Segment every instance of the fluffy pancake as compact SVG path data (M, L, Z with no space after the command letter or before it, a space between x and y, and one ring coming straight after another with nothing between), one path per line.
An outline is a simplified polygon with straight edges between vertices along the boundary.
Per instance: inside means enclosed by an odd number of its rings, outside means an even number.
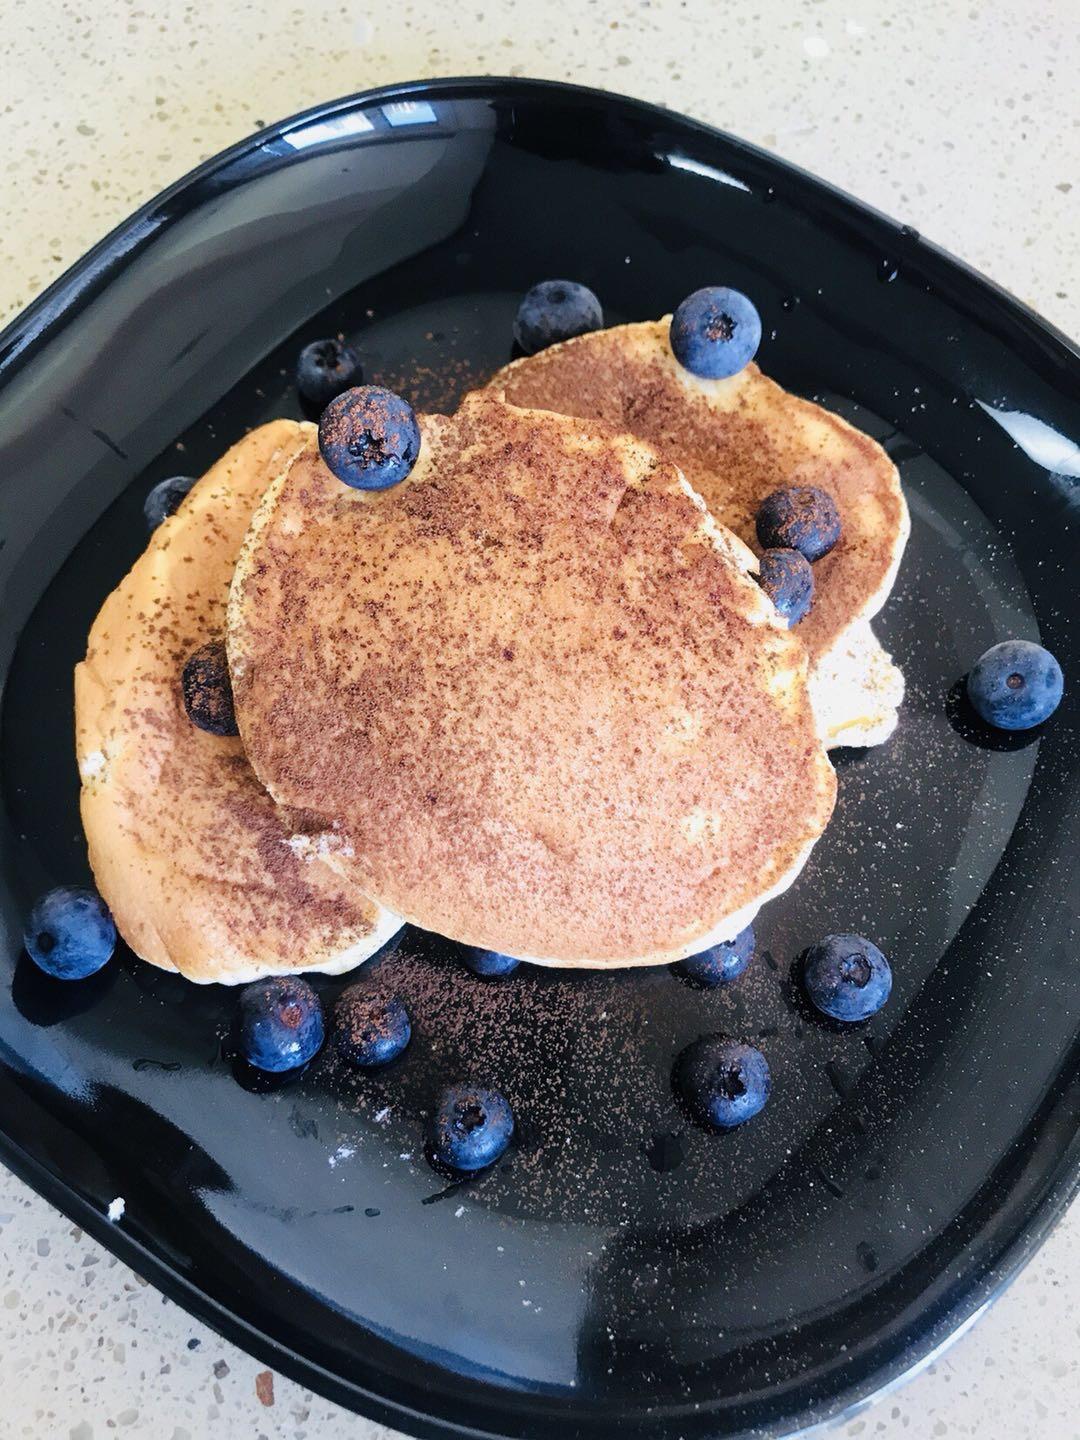
M193 488L174 517L165 520L134 567L103 605L89 636L86 658L75 671L77 752L82 786L82 815L96 881L127 943L145 960L200 982L237 983L270 974L315 969L339 973L366 959L400 928L401 921L353 889L319 855L343 844L334 834L294 834L252 772L239 739L208 734L189 723L181 698L180 671L190 652L224 628L226 598L237 554L256 504L274 476L306 442L311 427L278 420L240 440Z
M809 678L811 700L827 748L845 747L869 747L881 744L891 736L898 723L898 711L904 696L904 677L875 637L869 623L858 622L844 631L810 669Z
M814 565L815 599L809 615L799 624L798 633L810 653L811 667L842 676L849 702L834 694L830 723L839 727L828 743L875 743L884 726L859 723L864 714L882 715L903 688L902 677L869 632L861 630L857 651L868 662L861 673L849 663L847 630L878 612L893 584L911 525L895 468L877 442L819 406L787 392L752 363L728 380L702 380L680 367L670 351L667 318L589 333L516 362L496 374L489 387L513 403L608 422L642 437L677 463L716 519L757 550L754 519L761 499L782 485L816 485L834 496L844 529L838 545Z
M551 965L619 965L668 961L736 932L797 874L831 814L836 780L817 735L807 689L805 651L746 572L747 549L713 522L676 467L635 438L557 414L525 411L478 391L454 417L421 416L421 456L406 482L382 493L351 490L333 478L310 440L263 499L244 544L230 594L227 638L238 722L253 768L279 803L318 814L350 837L352 869L370 894L413 922L458 940Z

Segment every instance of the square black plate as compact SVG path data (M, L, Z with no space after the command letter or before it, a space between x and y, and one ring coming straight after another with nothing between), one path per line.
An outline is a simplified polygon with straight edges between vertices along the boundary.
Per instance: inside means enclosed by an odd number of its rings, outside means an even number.
M1076 960L1079 646L1075 627L1080 359L1067 341L1006 295L904 228L750 146L657 108L594 92L526 81L472 80L412 85L337 102L258 133L164 193L104 241L0 336L0 672L3 676L0 886L6 938L0 1018L0 1154L11 1167L174 1298L282 1370L364 1413L413 1432L441 1436L713 1436L804 1425L892 1380L952 1334L1028 1257L1074 1189L1078 1171L1080 969ZM473 980L441 942L412 932L380 959L412 1003L417 1038L401 1062L375 1080L343 1076L325 1056L289 1086L244 1089L221 1051L234 996L184 983L123 957L95 980L63 987L20 958L21 919L37 891L87 876L72 752L71 673L99 604L143 546L142 496L164 474L201 471L248 426L296 410L290 371L302 343L341 329L357 337L370 376L439 409L507 358L517 296L539 277L571 275L596 289L611 321L660 315L698 284L723 281L751 293L764 317L763 367L788 387L818 397L879 438L902 468L915 531L880 631L909 677L900 731L879 751L841 755L838 814L796 887L762 915L755 967L729 992L693 991L666 970L566 977L525 967L503 985ZM688 1125L669 1089L672 1057L700 1031L723 1028L759 1041L773 1066L774 1098L758 1122L723 1139ZM1066 668L1067 700L1042 734L996 739L965 716L955 683L985 646L1008 635L1041 636ZM521 1144L490 1176L447 1190L422 1160L421 1119L440 1081L482 1070L513 1098ZM830 1031L802 1010L788 967L809 939L847 928L871 934L892 957L897 980L891 1005L861 1031ZM128 1206L119 1226L103 1219L115 1195Z

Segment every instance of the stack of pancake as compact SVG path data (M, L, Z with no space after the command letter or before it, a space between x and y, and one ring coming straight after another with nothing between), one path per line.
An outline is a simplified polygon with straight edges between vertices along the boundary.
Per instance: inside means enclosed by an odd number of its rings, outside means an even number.
M348 489L322 463L314 426L279 420L246 436L194 487L99 613L76 677L77 744L85 825L95 877L125 939L142 958L205 983L312 969L339 973L369 958L407 921L464 943L548 965L610 967L671 962L733 937L796 878L831 815L836 788L827 746L879 743L894 727L903 681L868 628L893 582L909 525L895 470L877 444L817 406L787 394L751 365L728 381L699 381L673 362L663 322L598 331L509 366L450 416L420 415L421 457L405 481L383 492ZM790 630L755 581L754 514L763 496L786 484L816 484L834 497L842 518L842 540L817 566L811 615ZM210 735L187 719L179 678L190 653L212 638L226 640L239 736Z

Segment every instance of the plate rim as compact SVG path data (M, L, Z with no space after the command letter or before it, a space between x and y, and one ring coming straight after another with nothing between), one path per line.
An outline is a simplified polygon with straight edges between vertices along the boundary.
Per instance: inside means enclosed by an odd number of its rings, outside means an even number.
M120 245L121 240L165 208L166 203L242 156L260 148L269 137L356 108L421 94L428 96L471 89L479 100L492 91L550 94L611 103L631 109L665 123L674 122L727 145L790 176L916 242L922 255L929 255L987 291L1015 320L1024 322L1062 350L1069 361L1080 365L1080 344L1005 287L941 245L837 185L759 145L726 130L664 106L605 88L524 76L470 75L395 82L362 90L298 110L247 135L203 161L157 192L68 266L0 330L0 384L6 380L9 369L31 343L43 338L77 301L88 298L88 279L105 284L114 268L130 254L130 247ZM159 224L141 238L145 239L170 221L163 213ZM18 338L25 342L13 355L10 348Z
M919 257L979 290L1014 328L1036 338L1080 379L1080 344L1004 287L959 257L829 181L737 135L658 104L597 87L527 77L476 75L396 82L355 92L305 108L253 132L200 163L150 198L79 257L0 330L0 393L36 350L114 280L138 249L177 220L169 204L244 156L291 129L376 104L418 97L493 101L525 96L595 102L683 128L796 182L842 209L855 211L919 250ZM346 1379L267 1333L189 1281L175 1266L107 1216L0 1128L0 1160L18 1178L174 1302L259 1361L357 1414L431 1440L468 1436L486 1440L512 1432L482 1428L425 1413ZM862 1376L789 1414L776 1434L792 1438L855 1415L929 1364L1000 1296L1040 1248L1080 1191L1080 1126L1042 1178L1041 1193L1020 1226L1011 1225L986 1268L946 1305L929 1332ZM1080 1083L1080 1064L1066 1064L1042 1102L1057 1108ZM649 1424L656 1435L663 1433L664 1415Z

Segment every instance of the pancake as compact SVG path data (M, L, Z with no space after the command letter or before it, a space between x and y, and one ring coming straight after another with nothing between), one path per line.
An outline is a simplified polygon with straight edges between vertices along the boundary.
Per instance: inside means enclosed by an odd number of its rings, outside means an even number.
M867 663L861 672L851 665L848 630L877 614L892 588L911 524L895 467L878 444L839 417L773 383L753 362L728 380L704 380L681 368L669 349L668 318L592 332L512 363L494 376L489 387L512 403L608 422L642 437L677 464L715 517L757 551L754 517L762 498L782 485L815 485L834 496L844 528L838 545L814 565L815 602L797 632L810 653L811 669L841 676L849 698L834 694L825 731L828 744L872 744L896 719L861 725L861 716L893 710L904 693L902 676L868 630L858 631L856 651Z
M189 722L181 698L180 670L192 651L224 628L226 598L237 554L253 510L272 478L306 442L313 427L278 420L240 440L193 488L177 512L158 527L143 555L103 606L90 633L86 658L75 671L77 752L82 786L82 815L95 879L127 944L144 960L198 982L238 983L273 974L318 969L338 974L364 961L396 932L402 922L349 886L320 856L345 844L332 832L303 834L279 814L247 763L240 739L209 734Z
M544 964L608 966L668 962L736 933L797 875L833 810L835 777L819 740L808 694L805 653L748 573L748 549L714 522L675 466L642 442L606 426L513 407L477 391L452 418L422 415L420 460L403 484L378 493L350 489L332 477L311 439L263 499L244 543L230 594L227 640L238 722L251 765L279 803L314 813L350 838L350 869L373 897L418 925L464 942Z
M809 678L811 700L826 747L871 747L884 743L896 729L899 709L904 695L904 678L874 635L869 623L864 621L849 626L810 669Z

